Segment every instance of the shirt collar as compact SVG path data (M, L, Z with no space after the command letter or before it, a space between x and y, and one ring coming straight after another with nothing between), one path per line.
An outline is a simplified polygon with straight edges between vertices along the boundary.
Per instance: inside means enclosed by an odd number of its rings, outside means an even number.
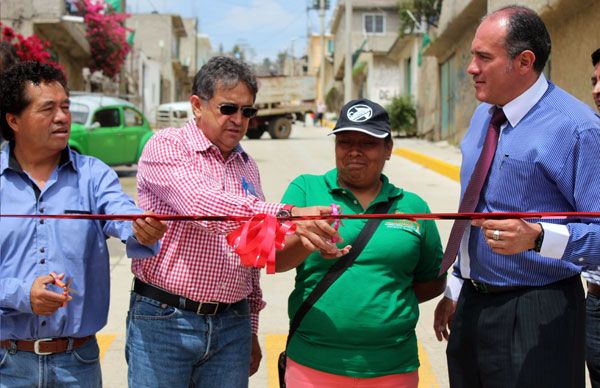
M397 187L390 183L388 178L385 174L381 174L382 188L377 198L381 198L388 199L400 196L403 192L402 189ZM336 167L326 173L324 176L325 181L328 188L331 193L344 193L346 189L340 186L338 180L338 176Z
M0 174L4 173L5 169L10 169L16 172L20 173L24 172L20 164L16 158L14 154L14 141L11 141L2 148L0 156ZM68 146L61 151L59 162L57 166L62 167L69 163L76 169L71 157L70 150Z
M532 86L519 96L503 106L502 108L509 122L514 129L524 117L542 97L548 88L548 82L542 72L536 81Z
M186 123L185 127L185 131L189 134L188 138L191 139L191 145L194 151L199 152L204 152L208 150L212 147L216 151L220 152L217 146L212 143L205 135L201 129L197 126L195 121L196 120L192 119ZM235 157L239 155L243 158L244 162L248 162L249 158L248 154L245 151L239 143L232 151L232 155L229 157Z

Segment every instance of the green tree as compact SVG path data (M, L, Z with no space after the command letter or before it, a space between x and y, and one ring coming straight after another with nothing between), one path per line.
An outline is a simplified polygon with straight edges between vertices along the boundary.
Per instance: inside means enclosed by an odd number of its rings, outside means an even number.
M328 111L333 112L340 112L343 102L343 96L339 90L334 86L327 93L325 97L325 104Z
M425 28L432 26L436 27L439 20L442 4L442 0L407 0L399 3L400 33L403 36L408 33L412 33L421 26Z

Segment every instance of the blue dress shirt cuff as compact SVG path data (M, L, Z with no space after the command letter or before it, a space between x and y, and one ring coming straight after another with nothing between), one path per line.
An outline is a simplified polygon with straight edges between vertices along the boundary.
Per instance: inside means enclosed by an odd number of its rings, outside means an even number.
M0 280L0 307L4 309L10 309L15 310L21 313L32 313L30 294L31 288L34 280L33 278L24 280L13 278L7 278Z
M551 258L560 259L563 257L570 237L570 234L567 226L563 225L548 223L540 223L543 227L544 231L544 235L540 253L542 256Z
M147 246L140 243L138 241L134 236L130 236L125 243L126 245L126 253L129 258L143 258L152 257L158 255L160 248L160 243L158 242L151 246Z

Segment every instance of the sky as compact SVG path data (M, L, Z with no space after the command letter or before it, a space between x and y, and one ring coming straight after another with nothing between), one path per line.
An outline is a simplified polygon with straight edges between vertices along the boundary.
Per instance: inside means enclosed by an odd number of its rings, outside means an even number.
M320 24L317 10L306 11L312 0L126 0L128 13L146 13L153 12L177 14L183 17L197 17L199 21L199 33L208 34L213 50L217 50L222 42L224 51L230 51L235 44L250 46L253 50L249 52L247 59L253 62L262 62L263 58L268 57L275 60L279 52L285 51L298 57L306 52L306 36L309 29L314 33L320 33ZM330 7L325 18L325 30L327 31L337 0L330 0Z

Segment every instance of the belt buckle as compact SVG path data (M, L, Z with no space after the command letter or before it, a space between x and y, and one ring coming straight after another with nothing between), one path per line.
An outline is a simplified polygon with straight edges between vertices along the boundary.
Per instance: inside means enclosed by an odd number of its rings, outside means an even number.
M196 313L198 314L196 315L216 315L219 305L219 303L211 302L199 302L199 305ZM204 305L210 306L209 305L215 306L212 312L206 313L202 313L201 310Z
M478 291L482 293L488 293L489 291L485 285L485 284L478 282L472 279L471 278L471 282L476 289Z
M38 339L34 341L34 353L41 356L53 354L53 352L41 352L39 346L41 342L49 342L53 340L53 338L44 338L42 339Z

